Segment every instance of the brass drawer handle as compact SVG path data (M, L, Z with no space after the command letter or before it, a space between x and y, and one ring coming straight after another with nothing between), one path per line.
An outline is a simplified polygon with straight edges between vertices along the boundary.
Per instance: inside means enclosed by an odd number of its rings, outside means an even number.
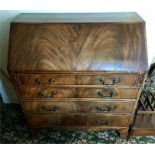
M45 97L45 96L44 92L39 92L38 95L40 97Z
M104 112L108 112L113 111L113 106L109 106L105 107L97 106L96 109L98 111Z
M35 79L35 83L36 85L40 85L41 83L39 79Z
M116 85L120 83L120 80L116 78L113 80L113 85Z
M104 93L98 92L98 95L103 98L107 98L116 96L116 92L114 91L112 91L109 96L105 96Z
M96 123L98 125L102 125L106 126L110 124L110 121L97 120Z
M56 96L57 92L56 91L52 91L51 93L51 97L52 97Z
M50 79L46 82L48 83L42 83L44 85L50 85L56 81L54 79ZM39 79L35 79L35 83L36 85L40 85L41 83L41 81Z
M55 80L53 79L49 79L47 83L49 85L55 82ZM45 84L46 84L46 83L45 82Z
M60 112L59 107L55 106L51 108L48 107L48 105L44 105L43 104L42 109L50 112L59 112L59 110Z
M99 80L102 85L116 85L120 83L120 80L116 78L114 79L112 84L109 84L105 82L105 79L99 79Z
M52 97L56 96L57 92L56 94L56 91L52 91L50 96L47 96L43 93L45 92L39 92L38 95L39 97L46 98L54 98Z
M76 32L80 32L81 26L80 25L76 25L75 24L74 29Z

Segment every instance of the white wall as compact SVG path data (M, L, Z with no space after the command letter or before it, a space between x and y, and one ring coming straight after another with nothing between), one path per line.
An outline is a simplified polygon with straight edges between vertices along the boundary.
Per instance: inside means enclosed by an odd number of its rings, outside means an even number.
M3 70L7 75L7 63L8 47L9 33L10 21L19 13L15 11L0 11L0 69L4 69ZM0 92L2 96L4 102L7 103L16 103L17 101L17 99L16 94L12 85L7 79L0 71Z
M17 0L11 1L5 0L5 2L1 3L0 7L4 6L4 10L8 8L8 4L14 9L21 9L17 11L0 11L0 68L2 68L7 74L7 59L8 49L9 29L9 25L11 20L16 17L19 13L39 12L109 12L136 11L146 20L147 36L148 56L149 64L151 63L154 58L155 60L155 44L154 40L155 32L155 11L153 1L154 0L106 0L108 1L102 0L42 0L44 1L36 0L23 0L25 1ZM4 102L7 103L13 103L17 102L17 98L15 94L15 92L12 86L8 80L1 74L0 78L0 93L2 94ZM28 10L23 10L25 9L30 9Z

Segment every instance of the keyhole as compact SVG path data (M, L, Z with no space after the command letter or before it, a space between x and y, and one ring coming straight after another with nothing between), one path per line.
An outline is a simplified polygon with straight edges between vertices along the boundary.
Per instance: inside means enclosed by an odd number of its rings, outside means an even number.
M76 32L80 32L80 25L76 25L75 24L74 29Z

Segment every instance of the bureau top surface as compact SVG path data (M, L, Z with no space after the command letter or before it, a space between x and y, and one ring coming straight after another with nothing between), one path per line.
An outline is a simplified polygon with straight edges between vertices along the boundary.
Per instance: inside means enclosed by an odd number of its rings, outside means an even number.
M18 23L56 23L91 23L104 22L104 23L108 22L113 23L122 22L129 23L140 22L144 22L144 21L137 13L133 12L116 12L114 13L29 13L21 14L15 18L13 22Z

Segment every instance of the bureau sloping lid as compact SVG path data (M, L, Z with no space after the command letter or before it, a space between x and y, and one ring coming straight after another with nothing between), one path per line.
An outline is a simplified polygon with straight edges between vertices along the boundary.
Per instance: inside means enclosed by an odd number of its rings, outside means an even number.
M8 70L25 71L122 71L133 72L148 71L145 31L145 23L141 20L135 21L135 18L132 22L127 23L125 22L106 22L78 23L32 23L14 22L11 24L10 39Z

